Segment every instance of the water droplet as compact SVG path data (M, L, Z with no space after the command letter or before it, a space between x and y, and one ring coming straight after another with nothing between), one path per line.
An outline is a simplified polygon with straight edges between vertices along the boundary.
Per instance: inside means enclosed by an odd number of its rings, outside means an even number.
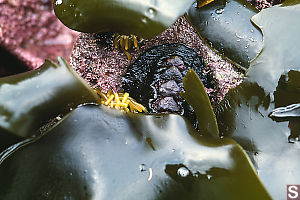
M215 13L218 14L222 14L224 11L224 9L222 8L215 10Z
M239 11L238 13L237 11L237 15L240 15Z
M175 149L172 149L172 152L175 152Z
M147 23L147 19L145 17L141 19L142 22L146 24Z
M257 156L258 156L258 152L254 152L254 155Z
M145 164L141 164L140 166L139 164L139 170L142 172L146 171L146 167Z
M299 137L294 137L296 138L289 136L288 141L290 143L294 143L299 141Z
M251 30L250 30L252 34L254 31L252 28Z
M238 39L235 41L239 42L242 40Z
M62 0L57 0L55 3L55 5L59 5L62 4Z
M177 170L177 174L182 177L187 177L189 174L189 170L185 167L181 167Z
M251 37L248 39L252 42L256 42L258 41Z
M70 172L70 176L74 175L72 174L74 173Z
M88 170L84 170L84 173L87 173Z
M247 36L242 36L237 33L235 33L235 36L240 39L245 39L246 37Z
M250 45L248 44L243 48L247 49Z
M49 194L48 190L45 194L46 197L49 197L50 192Z
M146 15L150 18L153 18L154 17L156 13L155 9L151 8L150 8L146 11Z
M58 116L57 115L56 120L60 121L58 120L61 120L61 118L62 117Z
M208 174L207 177L209 181L212 177L212 176Z

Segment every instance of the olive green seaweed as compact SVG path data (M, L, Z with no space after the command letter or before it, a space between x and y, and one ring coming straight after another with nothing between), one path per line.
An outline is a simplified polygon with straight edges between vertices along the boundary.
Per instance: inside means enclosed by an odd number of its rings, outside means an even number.
M170 26L181 16L185 13L195 0L157 0L153 1L145 0L56 0L54 3L54 10L57 17L69 28L82 32L90 32L94 33L103 32L116 32L120 34L125 34L129 35L132 34L144 38L152 38L162 32Z
M61 114L68 113L72 109L83 103L91 102L98 103L99 99L97 96L85 82L82 78L77 75L64 59L58 58L59 63L56 64L48 60L39 68L35 70L11 76L0 78L0 128L19 137L30 137L48 120Z
M181 116L172 114L166 115L127 114L95 105L85 105L74 110L45 135L26 144L10 153L6 152L10 156L3 158L0 167L0 199L15 200L20 196L25 200L44 198L53 199L95 199L99 200L114 199L161 199L165 200L184 199L192 200L199 199L231 200L240 199L241 195L246 200L260 199L265 200L270 198L253 169L244 151L231 139L224 139L202 136L186 121Z
M237 87L229 91L221 105L215 110L221 135L232 138L239 143L243 147L258 170L258 175L274 199L286 199L286 184L299 183L300 178L299 165L300 162L299 135L300 120L296 118L289 118L288 114L286 119L276 119L270 118L270 114L274 109L298 103L300 102L299 88L300 72L300 58L298 54L300 43L299 33L300 31L300 0L287 0L283 5L275 6L264 10L252 17L253 22L259 27L261 27L264 37L264 42L262 52L251 63L243 83Z
M200 79L197 75L193 70L189 70L183 80L184 87L185 91L184 94L182 91L181 95L193 108L196 114L198 123L198 128L201 134L208 134L211 136L219 136L219 131L215 115L212 109L210 100Z
M250 20L252 16L259 12L257 9L245 0L216 0L211 3L200 8L192 6L187 13L187 18L197 31L200 37L206 42L209 47L238 67L244 70L249 69L250 61L252 60L259 54L262 48L262 34L260 31Z

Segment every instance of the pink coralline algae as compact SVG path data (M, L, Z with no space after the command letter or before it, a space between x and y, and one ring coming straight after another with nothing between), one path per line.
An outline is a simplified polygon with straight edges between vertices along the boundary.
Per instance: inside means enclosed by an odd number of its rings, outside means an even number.
M34 69L43 64L45 59L48 58L54 60L59 56L69 58L75 37L79 34L65 27L56 17L53 11L51 0L0 0L0 46L15 56L27 65L28 69ZM4 68L8 66L0 66Z
M272 0L269 2L265 0L246 0L253 5L259 10L261 10L272 6L273 5L278 4L278 2L282 2L284 0Z
M130 64L135 61L138 56L148 48L163 44L180 43L196 50L202 57L205 65L208 71L212 71L214 76L218 83L218 94L215 102L219 102L229 89L239 84L243 78L243 73L218 55L206 46L202 40L200 40L192 26L182 17L172 26L163 33L155 38L150 40L142 40L138 49L129 51L133 58L131 62L128 61L126 56L123 52L112 47L112 43L104 44L100 34L80 34L73 49L72 55L70 59L72 65L78 73L82 75L90 84L93 88L100 88L105 92L111 89L117 91L122 87L121 78ZM79 33L72 31L64 26L56 17L53 11L51 0L0 0L0 47L14 55L18 59L25 63L28 69L34 69L40 66L46 58L56 60L57 55L69 59L73 43ZM247 0L260 10L282 2L282 0L274 0L270 1L262 0ZM215 94L217 92L208 88L206 92ZM2 70L9 66L0 66L0 75Z
M243 74L231 64L225 61L219 56L205 45L199 37L193 27L188 23L184 17L180 17L173 25L160 35L152 39L140 41L139 48L129 51L132 57L131 61L128 60L126 55L121 51L114 48L111 38L111 35L92 34L84 33L80 34L75 44L71 58L71 64L78 73L89 82L92 87L97 88L101 88L103 92L107 92L110 88L116 91L122 87L121 78L125 73L128 66L136 60L138 56L142 54L147 49L151 47L166 44L179 43L183 44L187 47L194 49L199 55L201 55L206 66L206 70L212 71L219 85L217 98L214 98L217 102L227 93L228 89L234 87L242 81ZM207 93L216 93L216 91L207 88Z
M112 43L104 39L108 44L99 43L99 41L103 41L103 35L97 34L90 34L82 33L78 38L74 47L71 59L71 64L77 72L89 82L92 87L99 88L104 92L106 92L110 89L117 91L122 87L121 78L125 73L128 66L134 62L137 58L142 53L148 48L164 44L179 43L183 44L188 47L195 49L202 58L207 70L208 71L212 72L217 84L217 90L206 88L207 93L215 96L212 99L213 103L217 103L221 101L230 88L236 87L242 81L244 76L243 72L222 58L209 48L207 46L198 36L193 27L188 23L184 17L180 17L173 25L160 35L150 40L143 40L141 41L138 49L129 51L133 59L129 62L126 55L123 52L112 47ZM283 2L283 0L247 0L259 10L270 7L271 6Z

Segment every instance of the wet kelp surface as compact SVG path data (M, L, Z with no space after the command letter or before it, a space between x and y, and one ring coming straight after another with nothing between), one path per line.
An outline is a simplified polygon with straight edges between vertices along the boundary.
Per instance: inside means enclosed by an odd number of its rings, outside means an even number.
M58 0L54 2L54 10L57 17L67 26L72 29L83 32L90 32L94 33L99 32L116 32L122 34L133 34L145 38L150 38L159 34L174 23L178 18L184 14L187 9L191 6L194 1L192 0L161 0L146 2L142 2L139 0L133 0L129 1L119 0L110 1L104 0L68 0L60 1ZM115 13L112 18L111 13Z
M253 17L252 19L262 30L264 34L264 46L262 52L251 64L245 81L238 87L230 91L216 112L220 130L220 133L224 136L233 138L242 145L252 159L257 169L259 176L274 199L283 199L286 195L285 185L299 182L299 173L298 166L300 162L299 157L299 120L292 118L287 114L285 119L276 119L270 117L270 113L276 108L288 106L300 102L298 93L299 83L299 58L296 53L300 42L298 38L300 9L299 1L286 1L283 5L270 8L262 11ZM282 35L282 30L289 30Z
M245 70L249 67L250 61L256 57L260 53L263 44L262 39L262 35L260 31L249 19L259 11L248 2L241 0L216 0L211 3L200 8L197 8L195 4L188 10L187 16L190 21L198 32L201 38L212 48L224 57L239 67Z
M300 176L298 166L300 162L299 157L299 119L272 120L269 115L275 107L277 99L272 99L272 93L266 93L264 89L255 83L245 82L236 88L230 91L216 111L220 132L223 137L230 137L237 141L245 149L255 166L259 176L274 199L280 199L284 197L286 192L285 185L294 182L298 182ZM282 97L288 101L285 97Z
M0 185L6 187L1 187L0 192L1 199L16 199L20 196L24 199L60 199L64 198L71 199L221 199L238 199L240 195L245 195L245 199L269 199L268 195L261 184L241 148L232 139L213 139L209 137L200 136L183 118L177 115L147 115L125 114L106 109L93 105L76 108L69 116L50 131L47 135L15 152L9 157L3 161L0 167Z
M93 105L82 105L67 115L44 134L23 141L7 149L0 154L0 186L0 199L15 199L21 197L25 199L59 199L63 198L74 199L103 199L112 198L111 194L114 193L113 199L197 199L210 198L236 199L243 194L247 194L248 199L271 198L257 176L243 149L231 139L221 139L208 134L200 134L185 119L178 115L164 115L160 114L152 115L125 113L113 110L103 106ZM200 107L205 106L202 110L206 110L210 103L202 83L194 72L188 71L183 81L185 87L191 87L190 81L196 84L200 82L200 86L194 87L204 95L204 102ZM217 128L216 121L212 119L211 123L198 124L205 130L207 126ZM184 96L190 101L197 98L191 97L192 88L187 90ZM67 86L59 89L68 90L78 84L75 80ZM44 80L46 87L53 81L52 77ZM213 115L213 112L206 112L206 116ZM27 91L36 89L28 86ZM82 87L87 91L89 94L89 88ZM216 188L223 192L216 193ZM72 72L67 72L77 78ZM32 74L27 74L30 80ZM19 82L20 87L25 82ZM35 127L35 123L28 126ZM31 113L32 116L40 113ZM239 192L231 192L235 189Z
M66 114L71 110L84 103L98 103L97 95L92 90L71 68L64 59L60 58L58 65L48 60L39 68L39 69L11 76L0 78L0 126L17 136L25 138L32 136L37 129L46 121L61 114Z

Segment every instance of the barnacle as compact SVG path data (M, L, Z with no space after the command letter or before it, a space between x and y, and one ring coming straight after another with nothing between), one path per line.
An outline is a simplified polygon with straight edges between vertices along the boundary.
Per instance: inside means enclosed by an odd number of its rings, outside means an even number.
M130 59L131 61L131 55L126 51L132 48L137 48L138 46L138 41L137 36L133 35L132 34L128 36L129 35L121 35L117 33L116 32L113 36L114 40L113 39L113 43L116 49L118 49L120 45L120 48L126 55L129 61Z
M147 112L147 109L142 105L136 102L133 98L129 97L129 93L117 93L110 91L109 91L105 94L100 91L100 89L94 89L94 90L101 98L101 104L108 106L115 109L127 112L129 112L129 111L134 113L143 112Z

